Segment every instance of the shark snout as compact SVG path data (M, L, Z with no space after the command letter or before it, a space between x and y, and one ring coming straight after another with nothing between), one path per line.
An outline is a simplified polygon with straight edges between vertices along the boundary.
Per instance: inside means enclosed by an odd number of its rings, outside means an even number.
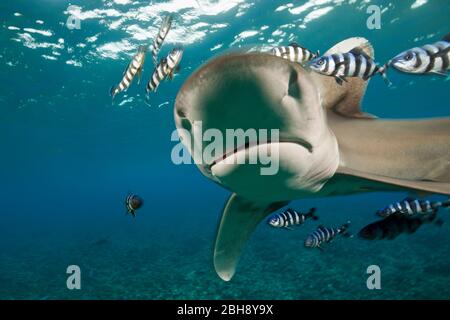
M231 190L251 198L267 193L267 185L278 189L274 197L278 197L287 189L295 185L308 191L318 187L317 181L310 181L323 176L317 172L322 167L315 165L316 147L318 143L324 145L328 143L325 119L317 90L308 72L299 65L280 58L265 54L235 54L220 57L212 60L193 73L183 85L176 99L174 115L177 128L186 146L199 169L204 175ZM212 142L218 142L219 147L211 147Z
M177 128L192 131L195 123L201 123L204 130L215 129L224 133L230 129L241 129L245 131L251 129L278 129L282 137L292 140L299 135L306 118L315 116L305 111L302 104L310 102L303 89L301 80L308 77L308 73L297 64L292 63L284 59L265 54L236 54L219 57L207 63L189 77L182 87L176 99L174 116Z

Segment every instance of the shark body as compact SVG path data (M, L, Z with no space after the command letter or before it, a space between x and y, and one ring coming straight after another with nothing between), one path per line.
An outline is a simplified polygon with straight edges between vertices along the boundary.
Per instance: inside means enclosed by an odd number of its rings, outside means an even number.
M197 164L203 175L232 192L223 210L216 238L214 253L214 269L223 280L228 281L233 277L240 256L248 239L258 224L270 214L296 199L342 195L376 191L396 191L413 190L423 192L450 195L450 118L426 120L382 120L362 111L360 104L365 92L367 81L354 78L340 86L331 78L312 72L299 65L277 57L260 53L224 55L207 62L189 77L180 90L175 103L175 121L177 128L191 131L194 121L202 121L203 128L214 128L223 132L227 129L269 129L276 128L280 130L280 142L276 142L279 152L279 170L276 175L268 176L260 175L259 164L231 164L220 160L212 166ZM358 46L373 58L373 50L367 40L362 38L350 38L336 45L326 53L346 52ZM255 144L228 154L227 157L238 157L240 153L251 154L266 146ZM194 141L194 145L205 143L200 141Z

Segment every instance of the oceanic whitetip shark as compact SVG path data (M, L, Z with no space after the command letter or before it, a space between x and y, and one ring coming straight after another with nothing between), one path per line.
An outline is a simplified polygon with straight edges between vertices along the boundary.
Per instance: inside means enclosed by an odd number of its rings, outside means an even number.
M241 54L234 53L217 57L204 64L187 79L178 93L175 104L175 122L183 141L183 129L190 131L194 121L202 121L203 129L214 128L225 134L225 129L280 129L280 138L278 143L279 153L279 172L274 175L260 175L260 165L250 164L234 164L220 160L211 166L204 164L196 164L203 175L232 192L224 208L217 233L214 251L214 264L216 272L225 281L230 280L235 273L237 263L247 241L256 227L266 216L288 204L291 200L312 197L322 197L378 191L416 191L435 194L450 195L450 118L419 120L384 120L363 112L360 104L365 92L367 82L357 78L351 78L340 86L333 78L318 74L299 64L264 53L253 53ZM365 38L350 38L337 44L325 54L347 52L356 47L363 49L370 57L374 58L373 48ZM254 153L263 145L253 144L224 155L231 158L241 152ZM185 144L192 156L191 144ZM195 144L206 144L201 141L194 141Z

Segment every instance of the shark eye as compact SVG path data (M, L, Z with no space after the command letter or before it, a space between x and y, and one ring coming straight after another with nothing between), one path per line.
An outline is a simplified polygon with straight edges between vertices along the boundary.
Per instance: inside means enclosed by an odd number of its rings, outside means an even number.
M318 65L323 65L325 63L324 59L320 59L318 62Z

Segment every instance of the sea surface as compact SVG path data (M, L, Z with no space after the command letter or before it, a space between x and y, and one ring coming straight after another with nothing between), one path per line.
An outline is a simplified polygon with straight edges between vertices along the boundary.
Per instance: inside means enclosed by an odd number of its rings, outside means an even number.
M248 244L232 281L224 282L215 273L212 261L213 244L220 214L229 192L204 178L194 165L175 165L171 160L174 101L179 88L194 70L214 56L252 46L276 46L297 42L315 51L324 52L338 42L353 36L367 37L374 47L376 61L383 63L405 49L437 41L450 31L450 0L359 1L355 0L317 0L301 1L259 0L183 0L161 1L125 0L62 1L50 0L20 0L0 2L0 299L378 299L450 299L450 212L442 211L443 226L425 225L412 235L402 235L391 241L367 241L357 238L338 238L322 251L304 248L303 240L317 225L338 226L351 219L350 231L356 235L360 228L378 219L374 214L378 208L405 197L406 193L375 193L352 196L294 201L290 206L302 212L317 206L319 219L293 231L272 229L264 223L260 225ZM388 70L394 87L388 88L380 76L370 82L363 102L364 110L383 118L425 118L449 116L449 80L440 76L410 76ZM146 101L144 88L152 71L151 56L147 57L141 84L134 83L126 93L120 94L112 102L109 92L111 86L117 84L138 46L150 44L163 18L171 12L175 23L160 54L165 55L173 46L182 45L185 50L180 72L172 82L166 82ZM146 201L135 218L125 214L124 200L129 191L139 195ZM70 264L81 268L81 290L69 290L66 284ZM370 264L381 268L381 290L369 290L366 284ZM381 29L369 29L366 24L370 4L381 8Z

